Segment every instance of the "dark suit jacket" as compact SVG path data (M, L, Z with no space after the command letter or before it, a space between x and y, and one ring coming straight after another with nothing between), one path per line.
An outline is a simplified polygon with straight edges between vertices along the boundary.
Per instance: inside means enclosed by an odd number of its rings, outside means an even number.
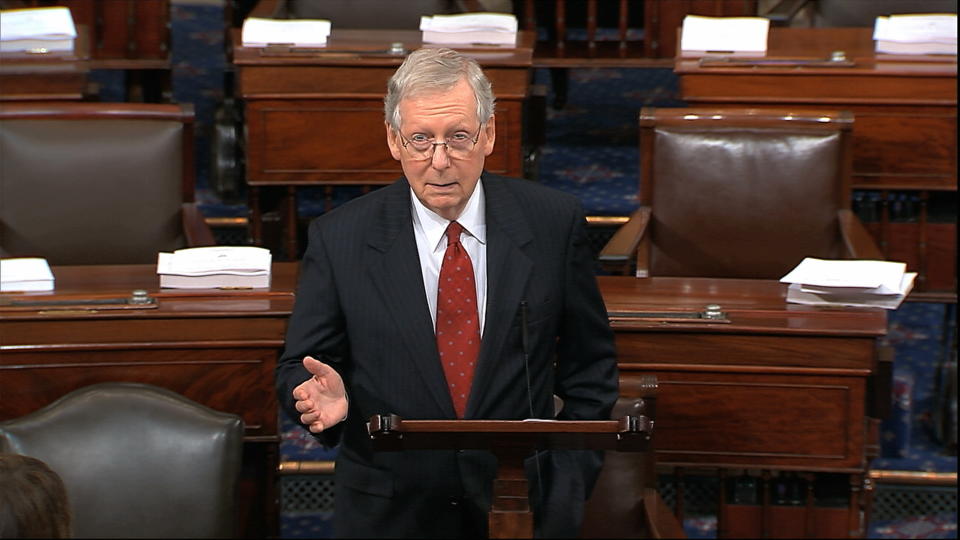
M437 451L373 452L365 426L372 414L395 413L405 419L452 419L456 417L440 364L423 284L412 224L410 190L405 178L317 218L310 226L308 247L303 259L295 308L289 323L286 348L277 369L277 385L281 406L298 421L291 390L309 377L300 360L309 354L337 369L346 383L350 407L347 420L320 435L326 445L341 444L336 465L335 534L350 536L458 537L461 516L478 519L474 534L486 535L485 513L489 507L496 460L484 451ZM471 419L554 418L554 393L565 401L559 420L608 419L619 390L612 331L595 278L582 210L577 198L532 182L486 174L482 178L486 200L488 282L486 317L478 363L465 417ZM539 463L528 460L531 490L545 492L531 496L538 535L578 536L583 500L588 496L602 461L599 452L559 451L539 454ZM528 358L533 415L530 411L519 305L527 304Z

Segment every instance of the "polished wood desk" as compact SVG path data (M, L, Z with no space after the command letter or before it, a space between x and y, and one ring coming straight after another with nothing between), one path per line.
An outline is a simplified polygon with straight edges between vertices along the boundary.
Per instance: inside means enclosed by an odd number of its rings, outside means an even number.
M866 477L870 447L876 444L871 434L873 392L884 392L880 379L885 370L878 363L879 338L886 334L886 311L878 309L839 309L786 304L786 286L775 281L696 278L645 278L600 276L600 287L615 331L622 385L642 375L653 374L658 380L655 455L659 466L844 473L850 477L850 502L832 534L863 536L865 522L860 491ZM757 506L755 529L742 529L744 516L732 517L721 512L719 527L721 535L783 534L784 517L775 514L784 507ZM788 536L817 536L817 523L825 516L809 502L808 510L798 518L804 528L788 530ZM669 319L673 314L702 312L709 303L719 305L727 320ZM721 489L721 508L728 509Z
M701 64L702 55L678 52L675 62L682 99L693 106L724 106L822 108L844 109L854 112L853 145L853 189L879 191L882 196L882 215L875 224L867 223L888 258L904 261L918 273L917 292L946 292L939 300L956 301L956 199L952 200L953 222L930 222L927 207L928 198L955 194L957 186L957 57L946 55L908 56L875 54L871 28L771 28L766 60L826 60L835 51L843 51L851 66L751 64L735 65ZM920 210L913 223L899 223L891 216L896 189L918 194Z
M296 263L275 263L271 290L231 291L192 291L160 289L154 265L53 267L57 287L54 293L0 294L0 420L18 417L39 409L74 389L104 381L127 381L147 383L167 388L217 410L241 415L246 429L241 497L241 531L253 538L278 535L276 476L279 440L273 370L283 345L286 323L292 309ZM128 297L137 289L145 290L155 303L145 305L97 304L92 302ZM52 302L48 305L16 306L13 302Z
M84 26L78 26L74 51L59 51L44 53L18 52L8 52L0 53L0 102L9 101L82 100L88 95L88 76L90 69L88 29Z
M598 278L616 336L624 396L639 391L641 375L657 376L657 463L668 466L837 472L850 475L851 503L844 511L843 532L861 528L859 492L867 467L869 396L881 371L877 358L877 339L886 333L886 311L870 309L831 309L785 304L785 286L776 282L695 278L636 278L619 276ZM276 533L277 408L273 371L293 302L297 263L276 263L270 291L204 291L160 290L153 265L54 267L56 293L0 294L0 421L27 414L82 386L109 380L137 381L166 387L213 408L242 415L247 428L247 462L243 494L244 530L253 536ZM730 322L665 322L663 312L693 312L718 303ZM62 303L126 297L139 288L157 301L147 307ZM61 305L11 306L12 300L61 301Z
M243 99L246 131L246 178L250 195L250 226L253 243L263 245L260 188L286 185L284 237L287 257L297 257L296 186L381 185L393 182L401 175L400 164L391 157L385 141L383 102L387 81L409 52L421 47L420 32L407 30L333 30L326 47L293 50L288 47L243 48L238 29L232 33L237 95ZM497 138L495 152L486 159L486 171L520 177L523 171L522 128L524 103L530 85L533 36L522 32L519 45L512 49L460 48L462 52L477 59L493 84L497 100ZM393 44L399 44L398 53L390 52Z

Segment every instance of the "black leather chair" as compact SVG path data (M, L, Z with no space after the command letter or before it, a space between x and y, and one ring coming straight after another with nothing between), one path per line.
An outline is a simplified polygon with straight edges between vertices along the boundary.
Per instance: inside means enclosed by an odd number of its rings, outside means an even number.
M188 538L233 537L237 531L237 492L241 467L244 426L240 417L212 410L167 389L141 383L100 383L76 390L41 409L17 419L0 422L0 451L33 456L47 463L64 481L72 507L74 536L94 538Z
M640 114L640 152L641 158L640 207L614 235L600 253L600 262L629 274L635 259L637 277L653 276L778 279L807 257L831 259L883 259L881 252L851 208L851 137L853 114L841 111L761 109L644 108Z
M0 252L5 256L33 256L46 258L50 264L114 264L155 263L159 252L191 246L213 245L216 241L194 202L195 171L192 105L117 103L25 102L0 104L0 200L3 204L0 216Z

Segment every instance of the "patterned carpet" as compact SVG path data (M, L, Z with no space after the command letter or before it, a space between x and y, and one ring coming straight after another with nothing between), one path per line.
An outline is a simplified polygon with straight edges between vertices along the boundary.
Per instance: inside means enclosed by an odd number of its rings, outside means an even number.
M567 105L561 110L548 109L547 141L540 157L538 181L578 195L590 215L628 215L636 206L638 161L636 116L643 105L683 106L677 97L677 82L670 69L572 70ZM893 413L883 424L882 457L873 463L875 469L957 472L956 446L950 455L942 443L944 431L956 431L956 401L943 398L944 382L951 351L955 369L956 311L942 303L907 303L890 314L889 340L897 350L894 366L895 391ZM218 2L175 1L172 10L173 95L177 101L194 103L197 114L198 199L206 216L246 216L246 207L241 203L221 200L210 187L210 145L214 114L224 95L223 10ZM956 497L952 509L943 512L870 522L870 538L956 538ZM284 460L326 460L335 457L335 451L322 449L309 434L282 417L281 455ZM290 511L282 516L282 538L329 538L329 511L316 512ZM686 520L687 534L695 539L716 536L716 519L710 516ZM316 190L305 190L298 199L302 216L318 215L323 210ZM113 73L97 73L103 100L122 99L115 94L118 82ZM535 81L549 86L549 76L544 70L535 73ZM942 413L952 411L952 420L942 421ZM353 194L342 193L338 200L345 200Z

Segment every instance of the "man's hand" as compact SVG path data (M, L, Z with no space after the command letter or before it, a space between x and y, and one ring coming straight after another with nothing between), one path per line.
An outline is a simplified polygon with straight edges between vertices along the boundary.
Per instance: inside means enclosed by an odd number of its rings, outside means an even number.
M333 368L307 355L302 362L304 366L313 376L293 389L293 396L296 400L295 407L301 414L300 420L312 433L318 433L337 424L346 417L348 406L343 380Z

